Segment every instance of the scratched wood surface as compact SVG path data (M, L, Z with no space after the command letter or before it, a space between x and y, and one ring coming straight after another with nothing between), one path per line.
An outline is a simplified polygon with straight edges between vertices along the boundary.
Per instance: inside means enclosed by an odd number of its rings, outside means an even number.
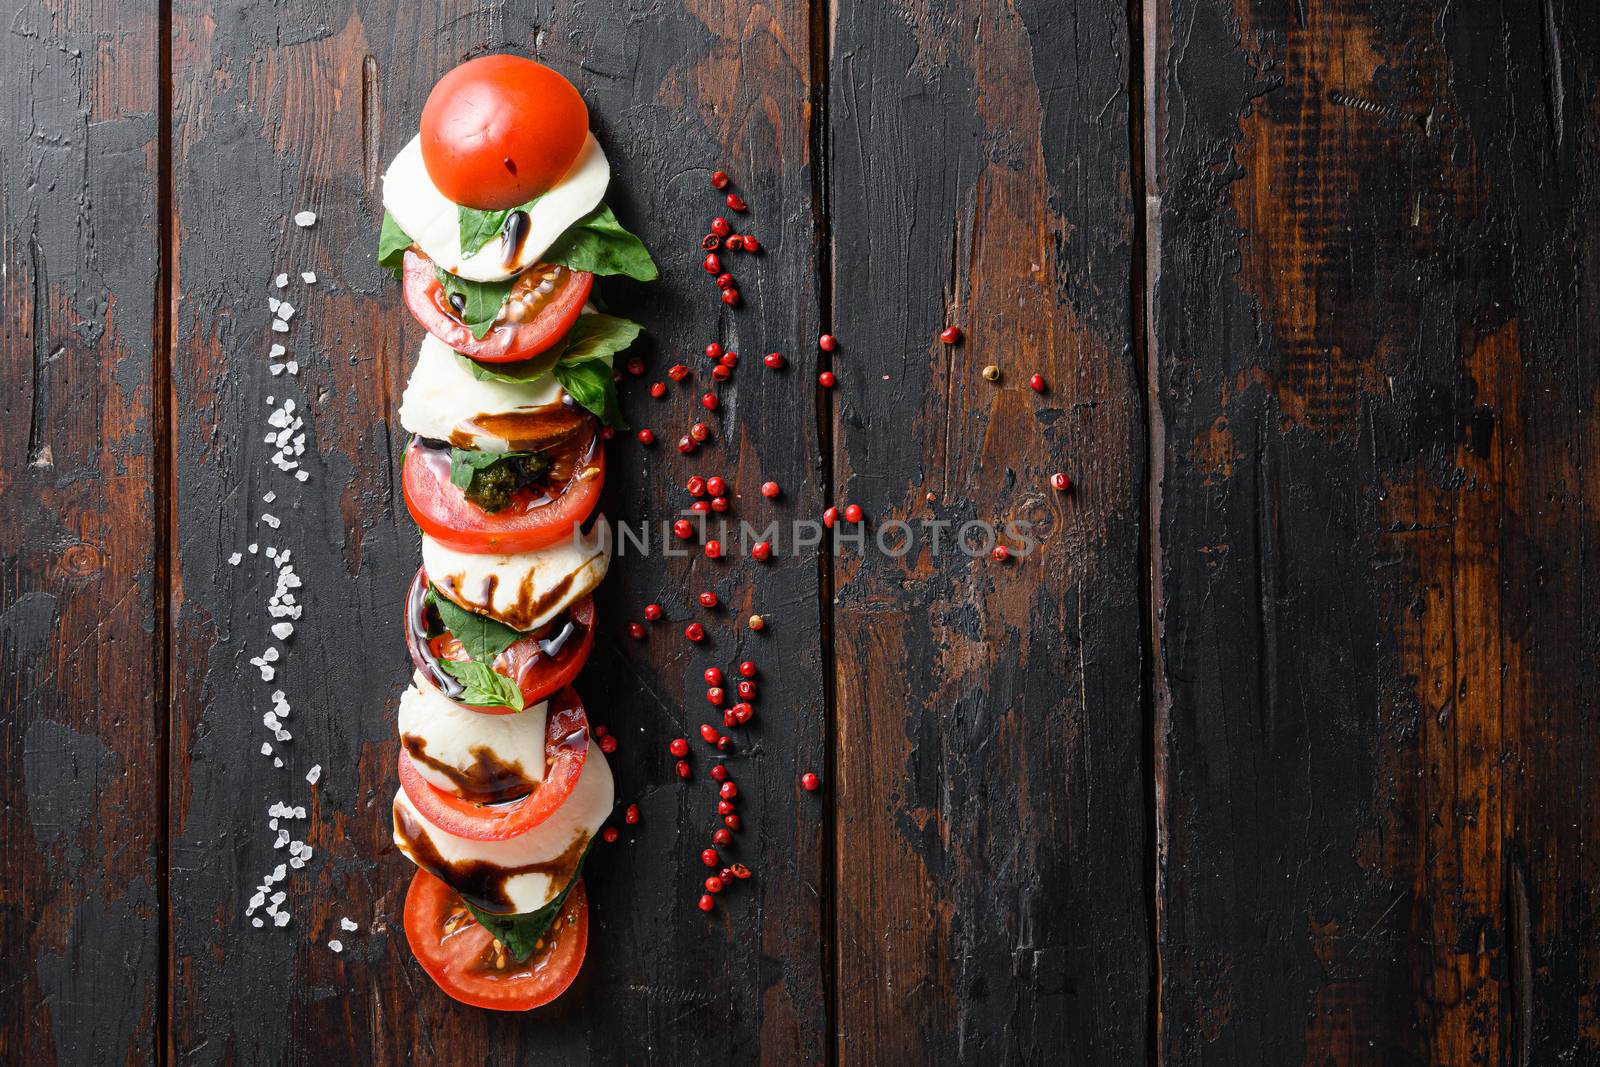
M1136 1062L1145 1058L1152 961L1148 934L1139 561L1144 424L1132 332L1128 29L1123 7L1095 2L1024 6L985 1L930 11L918 4L841 6L827 103L834 282L831 319L844 344L832 361L840 380L832 406L837 501L861 504L873 542L901 546L909 523L917 546L902 556L844 549L835 574L838 1044L840 1062ZM1003 564L992 561L974 521L1030 523L1036 550ZM935 336L947 321L965 327L966 343L947 349ZM1048 484L1053 471L1069 472L1081 488L1063 495ZM1049 382L1042 395L1027 385L1036 371Z
M160 355L158 21L153 5L114 2L49 6L5 3L0 54L0 373L0 546L0 773L0 960L0 1062L138 1064L150 1062L164 1021L161 995L163 734L161 573L165 522L156 464L164 377Z
M1594 837L1600 826L1587 770L1596 729L1593 529L1596 153L1600 29L1593 4L1204 3L1164 7L1154 49L1150 190L1158 198L1154 324L1161 447L1156 604L1162 653L1157 718L1161 819L1159 1052L1172 1063L1596 1063Z
M38 1063L1287 1063L1600 1063L1589 749L1597 734L1592 512L1600 138L1600 9L1577 0L1107 2L449 3L60 0L7 6L0 53L0 357L12 388L0 395L0 797L0 1061ZM689 473L730 479L736 519L761 526L858 502L868 545L917 539L906 556L851 544L755 562L663 555L619 557L598 597L602 634L578 690L617 739L618 803L639 802L643 822L590 861L591 957L569 996L526 1019L459 1010L438 994L406 949L399 914L412 868L389 844L397 698L408 676L398 610L419 553L393 481L406 437L393 416L421 335L372 257L382 167L409 137L433 80L465 57L503 48L543 58L580 85L615 170L611 203L659 254L664 280L606 294L650 329L644 377L624 379L626 415L663 443L611 442L606 511L638 523L676 518ZM715 806L703 745L689 786L676 782L665 743L709 720L701 670L759 662L758 718L730 760L747 825L729 853L757 870L707 918L694 908ZM698 265L714 166L734 173L765 253L733 261L745 304L725 311ZM312 862L284 881L289 927L254 929L243 905L284 854L266 823L273 801L307 805ZM671 445L700 411L711 339L743 354L702 451L684 458ZM305 484L271 467L266 398L293 398L306 425ZM288 641L269 639L270 546L291 550L307 612ZM960 551L970 520L1025 521L1039 546L1004 563ZM276 687L294 704L283 743L261 725ZM655 402L646 392L681 355L695 375ZM667 610L642 643L624 633L650 600ZM270 332L269 294L296 304L289 334ZM301 369L271 375L275 339ZM249 659L280 647L270 684ZM968 333L956 349L933 339L951 321ZM681 637L691 618L709 625L702 648Z

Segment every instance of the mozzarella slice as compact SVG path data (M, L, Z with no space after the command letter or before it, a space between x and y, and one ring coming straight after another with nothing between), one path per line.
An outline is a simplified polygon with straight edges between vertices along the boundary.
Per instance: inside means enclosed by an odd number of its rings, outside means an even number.
M523 794L545 778L547 702L540 702L514 714L490 714L470 710L447 697L418 672L399 703L398 726L402 742L422 777L443 791L475 799L492 800Z
M429 176L422 156L420 134L401 150L384 175L383 204L398 224L439 268L473 281L494 281L512 277L535 262L568 229L600 205L609 182L609 164L592 132L567 174L528 209L528 232L514 257L507 260L501 237L492 238L485 246L464 257L460 242L459 206L439 191Z
M507 555L461 552L443 545L425 533L422 537L423 567L433 586L461 606L525 632L543 625L598 586L608 569L612 546L610 528L602 515L588 534L576 527L569 539L536 552Z
M585 847L610 813L615 801L613 775L598 745L590 744L578 781L562 805L543 822L521 835L502 841L477 841L449 834L425 820L401 788L393 804L394 842L407 857L470 899L473 904L496 914L533 912L553 900L573 877Z
M446 344L429 334L423 340L414 369L403 394L399 414L403 428L422 437L451 442L457 447L498 452L519 450L528 444L518 438L515 415L532 414L562 401L564 393L553 375L542 375L527 383L480 381Z

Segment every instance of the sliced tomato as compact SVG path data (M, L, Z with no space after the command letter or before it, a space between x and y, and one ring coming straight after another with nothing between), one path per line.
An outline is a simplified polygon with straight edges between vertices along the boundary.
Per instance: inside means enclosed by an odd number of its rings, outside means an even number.
M605 459L596 434L591 433L582 441L573 443L576 458L558 463L551 476L566 473L565 479L551 482L547 492L531 488L518 493L507 507L491 513L466 500L463 490L450 483L449 456L441 449L423 446L416 439L408 448L403 465L402 492L413 519L423 531L441 543L459 551L482 554L512 554L537 551L572 537L574 527L586 521L596 506L604 483Z
M572 887L543 940L543 946L521 964L506 957L491 934L478 924L453 890L426 871L418 870L408 891L404 909L404 924L409 946L424 970L447 995L462 1003L491 1010L523 1011L542 1006L559 997L571 984L582 967L587 947L588 908L584 883L580 878Z
M414 248L404 253L403 292L405 303L421 326L451 348L475 360L488 363L514 362L529 359L551 348L570 331L591 293L594 275L555 264L536 263L518 276L496 321L481 339L458 317L436 273L433 261ZM540 294L537 287L548 278L554 285L548 293Z
M490 667L519 685L525 705L532 705L569 684L582 669L592 649L594 637L594 608L592 598L585 596L550 624L512 643L495 658ZM428 639L429 619L423 616L427 577L420 568L407 596L407 644L414 666L448 697L460 691L460 686L437 665L439 660L469 662L471 658L458 640L447 631ZM515 712L506 706L461 705L486 714L510 714Z
M542 823L561 806L576 785L589 750L588 725L585 710L575 691L568 687L552 698L547 713L545 776L537 789L523 798L502 803L482 804L441 790L424 779L406 751L400 750L398 769L401 786L422 817L447 834L474 840L506 840L525 832Z

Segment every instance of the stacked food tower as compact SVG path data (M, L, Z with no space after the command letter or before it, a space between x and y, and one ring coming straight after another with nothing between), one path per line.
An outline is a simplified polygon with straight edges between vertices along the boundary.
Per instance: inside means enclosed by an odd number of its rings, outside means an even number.
M648 282L658 273L647 251L603 203L610 171L577 90L555 71L521 57L496 54L464 63L439 80L423 109L420 133L396 156L384 176L379 262L401 277L406 305L427 332L400 406L400 422L414 437L404 454L402 480L407 508L421 529L421 566L405 600L405 633L414 672L398 708L400 788L393 803L394 842L418 866L404 906L407 938L420 963L445 992L464 1003L501 1010L529 1010L560 996L580 970L587 944L587 903L580 871L590 846L615 803L612 774L572 683L592 649L596 619L591 593L607 573L611 530L597 509L605 472L603 441L620 424L612 362L641 332L638 324L597 311L591 299L597 276L623 274Z

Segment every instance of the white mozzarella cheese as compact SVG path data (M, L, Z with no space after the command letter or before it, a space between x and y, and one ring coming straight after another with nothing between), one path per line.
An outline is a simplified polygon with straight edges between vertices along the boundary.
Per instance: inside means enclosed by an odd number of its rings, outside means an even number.
M423 567L431 583L458 605L527 632L543 625L597 587L608 569L612 546L610 527L602 515L587 534L575 527L570 538L537 552L510 554L484 554L456 551L423 533L422 540Z
M443 791L463 796L514 795L513 790L525 791L544 779L547 703L542 701L513 714L494 714L472 711L446 696L417 671L411 685L399 700L398 727L404 747L413 757L413 764L425 780Z
M512 451L513 443L479 422L483 416L503 416L543 408L562 401L563 393L554 375L542 375L526 383L478 380L447 345L430 334L422 342L417 361L402 398L399 413L402 426L408 431L430 439L450 441L460 447L489 451Z
M439 268L473 281L493 281L509 278L536 262L556 239L602 203L610 177L609 164L595 137L590 133L575 162L559 183L539 198L528 212L528 232L516 256L507 262L500 237L493 238L482 248L464 257L460 242L459 206L438 190L426 171L419 134L400 151L384 175L383 204L399 225Z
M571 872L528 870L572 854L574 861L611 812L615 800L613 775L598 745L591 743L577 783L562 805L543 822L521 835L501 841L477 841L446 833L423 817L401 788L394 801L394 840L399 849L414 862L450 884L452 869L422 862L432 852L449 865L488 864L507 872L502 889L511 906L509 912L524 913L536 910L553 900L565 886Z

